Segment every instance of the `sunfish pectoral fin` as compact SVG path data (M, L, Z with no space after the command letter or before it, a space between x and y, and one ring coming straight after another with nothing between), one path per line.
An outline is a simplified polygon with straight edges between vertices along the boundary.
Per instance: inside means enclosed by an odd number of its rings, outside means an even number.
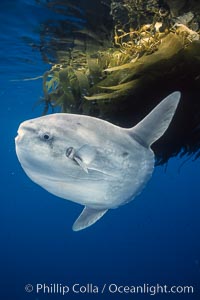
M75 152L73 158L80 167L87 173L88 173L88 168L87 166L94 160L96 153L95 148L91 146L87 145L83 145L82 147Z
M82 168L84 172L88 173L88 169L84 162L78 157L74 156L73 160L74 158L74 162L75 160L77 164Z
M169 95L159 104L140 122L134 127L128 130L131 136L140 142L144 145L148 147L150 146L157 140L162 136L167 129L173 117L179 102L181 96L180 92L176 91Z
M107 211L107 209L105 210L95 209L87 207L85 207L82 212L80 216L78 218L73 225L72 229L75 231L79 231L88 227L92 225L102 217Z

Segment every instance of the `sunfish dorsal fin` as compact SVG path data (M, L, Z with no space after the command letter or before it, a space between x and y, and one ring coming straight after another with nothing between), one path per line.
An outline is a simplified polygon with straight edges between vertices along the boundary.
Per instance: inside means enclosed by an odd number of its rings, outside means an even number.
M100 219L107 211L107 209L102 210L90 208L89 207L85 207L80 215L73 225L72 229L75 231L78 231L86 228L90 226Z
M174 92L168 96L159 104L140 122L134 127L128 130L133 137L134 137L144 145L147 147L149 147L157 140L162 136L167 129L173 117L180 99L181 93L177 91L175 92Z

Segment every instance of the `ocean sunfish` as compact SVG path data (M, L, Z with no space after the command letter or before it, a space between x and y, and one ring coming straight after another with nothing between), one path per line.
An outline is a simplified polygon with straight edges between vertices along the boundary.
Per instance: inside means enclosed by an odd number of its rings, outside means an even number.
M110 209L116 208L133 200L136 195L138 195L150 178L154 168L154 154L150 146L162 136L168 127L173 117L180 99L180 92L174 92L167 97L159 104L140 122L132 128L128 129L122 128L100 119L88 116L63 113L59 113L48 115L25 121L19 126L18 135L15 139L17 156L22 167L30 179L51 193L59 197L81 204L85 206L81 214L75 222L72 230L79 231L93 224L98 220Z

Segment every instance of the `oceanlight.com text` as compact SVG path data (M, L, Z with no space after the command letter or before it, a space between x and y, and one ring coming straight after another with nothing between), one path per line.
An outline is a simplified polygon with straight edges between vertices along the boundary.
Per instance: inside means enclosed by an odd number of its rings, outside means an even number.
M182 285L176 286L162 285L158 284L152 285L147 283L140 285L122 285L114 283L95 284L91 283L82 284L76 283L69 285L70 284L52 283L38 283L34 285L30 284L25 284L25 291L28 293L32 293L50 295L58 295L58 294L63 296L71 294L128 294L126 295L135 294L146 294L152 296L160 294L160 295L169 294L167 295L174 294L195 294L194 287L189 285Z

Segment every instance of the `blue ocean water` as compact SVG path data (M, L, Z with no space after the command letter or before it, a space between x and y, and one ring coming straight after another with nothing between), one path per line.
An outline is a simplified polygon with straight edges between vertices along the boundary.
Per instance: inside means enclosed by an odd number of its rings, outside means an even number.
M71 299L147 299L153 297L157 299L200 299L200 194L199 189L200 167L200 161L191 159L182 165L185 158L172 158L166 167L156 167L152 178L142 193L133 202L116 210L111 211L93 226L83 231L76 233L72 231L71 226L82 209L79 205L54 197L29 180L23 171L17 159L15 152L14 140L19 124L24 120L40 116L43 107L34 107L35 102L42 97L42 80L23 80L41 75L51 67L42 61L39 51L30 46L32 42L38 43L41 24L50 17L58 18L43 5L31 0L2 1L0 4L0 32L1 42L0 55L1 67L0 71L1 85L0 93L1 101L0 121L1 125L1 180L0 225L1 230L0 263L1 276L0 300ZM124 292L114 292L115 286L136 286L145 284L151 286L155 285L182 286L194 286L194 293L189 294L169 294L161 293L154 296L149 293L139 294ZM77 286L72 290L74 284L85 286L90 283L90 288L85 292ZM69 292L62 296L60 287L69 286ZM25 290L27 284L32 285L33 291L29 292ZM37 284L46 288L37 292ZM105 293L101 293L103 285L106 284ZM99 287L99 293L95 293L95 286ZM53 291L54 284L58 289Z

